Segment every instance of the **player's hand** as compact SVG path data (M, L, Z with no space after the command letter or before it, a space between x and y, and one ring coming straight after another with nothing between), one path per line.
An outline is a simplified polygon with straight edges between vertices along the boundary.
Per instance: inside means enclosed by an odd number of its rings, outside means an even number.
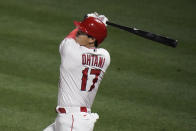
M96 12L92 13L87 14L87 17L93 17L98 18L99 16L100 15Z
M106 26L107 26L106 21L107 23L108 19L106 16L102 15L100 15L96 12L92 13L90 13L85 15L84 19L88 17L94 17L102 21L105 25Z
M107 17L103 15L99 15L98 18L99 19L106 25L104 26L107 26L106 21L107 23L108 19Z
M99 14L96 12L92 13L90 13L85 15L84 18L85 19L88 17L93 17L98 18Z

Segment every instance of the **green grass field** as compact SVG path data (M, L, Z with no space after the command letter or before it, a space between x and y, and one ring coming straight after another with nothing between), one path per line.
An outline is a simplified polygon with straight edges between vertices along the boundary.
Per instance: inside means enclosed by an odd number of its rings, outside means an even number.
M57 98L60 57L58 51L59 42L74 28L73 21L82 19L84 14L96 11L101 14L105 14L113 22L129 26L133 26L141 29L171 37L179 40L179 44L177 48L171 48L111 27L108 28L108 36L101 47L105 48L111 53L111 64L102 82L95 100L92 110L101 116L95 126L95 131L196 131L196 27L196 21L195 12L196 2L193 0L121 0L101 0L97 1L91 0L22 0L0 0L0 131L40 131L53 122L56 116L54 109L56 105Z

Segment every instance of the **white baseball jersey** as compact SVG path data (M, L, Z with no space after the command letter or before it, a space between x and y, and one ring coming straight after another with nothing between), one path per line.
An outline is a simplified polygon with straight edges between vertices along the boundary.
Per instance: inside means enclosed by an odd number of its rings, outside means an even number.
M110 56L108 52L104 49L102 48L87 48L76 43L75 39L71 38L66 38L61 42L59 50L61 55L60 76L59 84L58 99L58 105L56 106L63 107L84 107L91 108L98 89L100 83L103 77L104 73L108 67L110 63Z

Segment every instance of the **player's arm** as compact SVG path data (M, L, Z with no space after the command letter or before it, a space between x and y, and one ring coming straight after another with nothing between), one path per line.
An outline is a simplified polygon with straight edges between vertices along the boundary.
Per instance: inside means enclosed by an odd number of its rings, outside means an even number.
M66 36L66 38L70 38L75 39L76 35L78 31L78 28L76 28Z
M63 54L68 46L73 46L73 42L74 44L75 42L76 35L78 31L78 28L76 28L68 34L61 43L59 47L59 50L60 54Z
M90 17L94 17L100 19L107 27L106 21L108 21L108 18L103 15L99 15L98 13L94 12L95 13L90 13L85 15L85 18ZM77 31L78 33L78 28L76 27L75 29L66 36L66 38L70 38L75 39L76 37Z
M108 19L106 16L98 14L97 12L93 12L95 13L90 13L85 15L84 18L84 19L88 17L94 17L102 21L105 25L106 26L107 26L106 21L107 23Z

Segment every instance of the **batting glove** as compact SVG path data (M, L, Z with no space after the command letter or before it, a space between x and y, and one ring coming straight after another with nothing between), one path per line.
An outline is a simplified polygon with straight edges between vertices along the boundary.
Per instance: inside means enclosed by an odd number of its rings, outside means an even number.
M106 25L104 26L107 26L106 21L107 23L108 19L107 17L103 15L99 15L98 18L99 19Z
M103 15L100 15L96 12L92 13L90 13L86 15L85 16L84 18L90 17L94 17L102 21L105 25L106 26L107 26L106 22L108 21L108 18Z
M96 12L88 14L87 13L87 17L93 17L98 18L99 16L100 15Z

